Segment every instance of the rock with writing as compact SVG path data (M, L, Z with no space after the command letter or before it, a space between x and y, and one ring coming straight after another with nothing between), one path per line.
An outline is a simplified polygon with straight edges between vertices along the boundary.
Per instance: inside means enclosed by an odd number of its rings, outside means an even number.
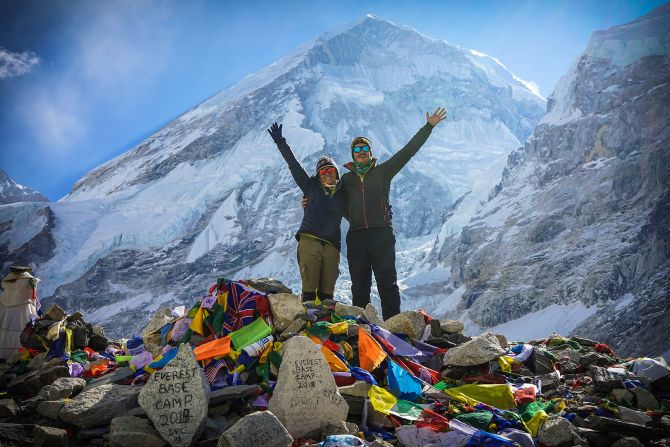
M308 338L303 336L295 336L284 343L284 353L278 376L277 383L268 408L284 425L294 439L311 437L316 438L320 437L322 427L331 422L335 423L346 420L349 409L348 405L338 390L327 362L317 345Z
M165 368L154 373L139 394L139 403L153 422L155 427L166 441L173 447L182 446L189 446L197 440L205 425L207 416L208 402L210 389L202 370L196 361L191 347L187 344L182 344L176 357L167 364Z

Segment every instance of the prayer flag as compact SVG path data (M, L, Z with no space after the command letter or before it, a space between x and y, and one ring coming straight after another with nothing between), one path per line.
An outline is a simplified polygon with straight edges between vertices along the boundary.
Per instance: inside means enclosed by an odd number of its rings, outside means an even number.
M423 353L418 349L403 340L399 337L384 329L375 325L371 325L372 334L377 337L381 337L383 339L391 346L392 350L391 354L398 356L409 357L414 357L421 356Z
M260 301L267 301L267 296L238 282L229 281L228 284L229 291L225 309L225 315L223 325L224 333L228 333L236 331L253 322L255 318L255 312L258 307L259 313L263 314L263 310L266 306Z
M240 350L249 345L271 334L272 330L268 325L263 318L259 318L247 325L231 333L230 338L236 350Z
M387 376L387 382L392 393L399 398L412 401L416 401L421 396L422 388L422 384L420 380L413 376L393 361L389 359L388 363Z
M371 336L361 327L358 328L358 338L359 344L358 346L360 367L370 372L377 368L386 357L386 353L382 349L377 341Z
M193 350L197 361L205 360L216 357L226 355L230 353L230 336L225 336L225 337L213 340L198 346Z
M466 384L458 387L445 389L444 392L456 399L473 406L480 402L504 410L515 408L514 396L510 386L506 384Z
M423 411L423 406L404 400L399 400L389 392L383 388L373 385L372 385L368 393L368 397L374 409L379 412L388 415L394 415L407 420L419 420Z

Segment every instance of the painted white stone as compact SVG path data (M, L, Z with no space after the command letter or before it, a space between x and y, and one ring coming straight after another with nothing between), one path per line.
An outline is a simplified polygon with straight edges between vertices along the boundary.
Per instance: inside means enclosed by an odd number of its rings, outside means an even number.
M296 336L285 342L283 346L284 351L276 386L269 404L268 410L275 414L294 439L311 437L316 438L320 437L322 427L329 423L337 423L341 421L346 421L349 409L348 405L339 392L327 362L317 345L308 338L303 336Z
M139 397L139 403L153 422L154 426L165 440L173 447L189 446L198 439L206 423L210 388L202 370L195 359L191 346L187 344L182 344L176 357L169 362L163 369L155 372L141 391Z

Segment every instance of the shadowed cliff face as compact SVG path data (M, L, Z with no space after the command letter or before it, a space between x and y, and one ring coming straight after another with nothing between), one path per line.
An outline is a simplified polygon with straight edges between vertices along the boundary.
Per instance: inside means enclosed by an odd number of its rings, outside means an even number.
M667 30L670 26L670 8L664 7L631 24L594 34L587 49L560 82L549 101L548 112L524 146L510 154L502 179L488 202L476 213L453 248L440 254L441 262L450 263L454 286L466 285L459 303L448 313L467 316L480 327L491 328L555 304L569 306L578 302L589 309L572 332L608 342L623 354L662 353L670 349L665 329L669 321L670 274L669 225L670 129L666 123L670 112L670 64Z

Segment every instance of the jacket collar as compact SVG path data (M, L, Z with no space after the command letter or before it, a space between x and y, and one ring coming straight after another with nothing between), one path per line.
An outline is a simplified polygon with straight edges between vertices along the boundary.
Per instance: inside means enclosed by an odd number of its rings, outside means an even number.
M355 165L353 161L352 161L345 163L343 166L352 172L358 174L355 168ZM372 159L372 163L368 172L376 166L376 163L377 159L373 157Z

